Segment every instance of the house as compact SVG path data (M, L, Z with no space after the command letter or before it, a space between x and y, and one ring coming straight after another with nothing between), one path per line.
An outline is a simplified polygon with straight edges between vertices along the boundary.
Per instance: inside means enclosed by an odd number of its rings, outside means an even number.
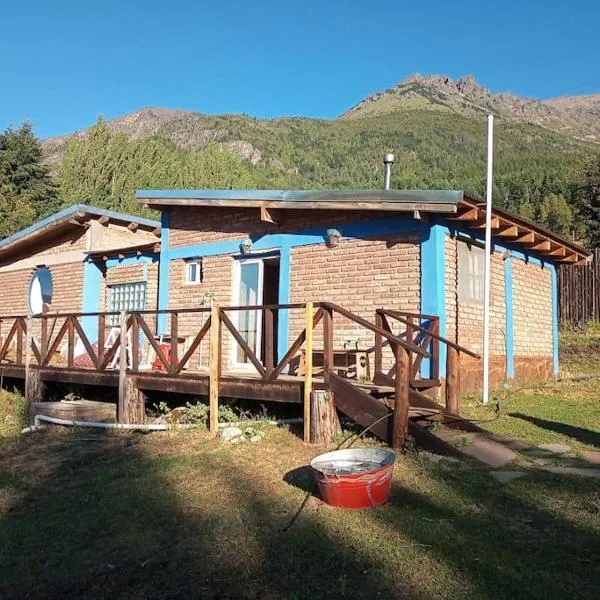
M140 217L79 204L67 208L5 239L0 242L0 315L91 313L137 309L156 308L157 293L160 223ZM82 327L91 342L97 340L97 317L83 318Z
M136 193L139 203L161 211L161 233L158 305L159 309L190 308L215 302L224 306L267 305L325 301L333 302L374 323L378 307L402 312L418 327L434 320L440 336L477 354L482 352L485 206L474 195L461 191L346 190L342 191L222 190L141 190ZM558 373L558 338L556 264L579 263L588 259L587 250L522 218L495 208L491 219L493 239L491 290L491 385L509 381L536 381ZM290 309L277 310L274 345L265 343L262 311L237 311L235 324L251 349L263 361L281 359L303 325L303 317ZM342 318L336 328L336 347L359 347L370 353L377 340ZM460 372L462 392L480 387L483 361L463 355ZM242 370L249 361L240 345L224 339L223 360L227 369ZM441 345L436 375L445 374L446 344ZM180 330L199 328L190 321L179 323ZM159 329L167 329L166 314L160 316ZM422 361L421 372L428 370L427 360Z

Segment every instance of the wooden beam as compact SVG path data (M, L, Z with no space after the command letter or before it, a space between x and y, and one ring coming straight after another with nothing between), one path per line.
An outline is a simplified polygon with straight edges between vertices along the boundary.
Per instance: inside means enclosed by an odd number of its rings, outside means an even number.
M120 338L119 373L118 395L117 416L117 422L121 423L125 422L126 414L126 405L127 389L126 385L127 363L127 326L128 316L126 311L121 311L120 334L119 340Z
M110 220L110 218L106 216L101 216L98 220L99 223L104 226L107 226Z
M548 240L545 240L531 244L526 244L527 248L531 250L544 251L549 251L551 248L551 242Z
M460 213L455 216L448 217L448 220L467 221L473 221L479 219L479 210L476 208L469 208L469 209Z
M310 443L311 439L311 401L312 389L313 353L313 302L307 302L305 312L305 326L306 330L305 349L305 369L304 392L303 422L304 426L304 443Z
M75 215L76 218L79 219L85 219L87 216L85 212L81 211L77 211Z
M210 332L209 345L209 431L213 434L217 434L218 430L218 409L219 387L219 364L221 359L220 354L220 308L218 304L214 304L211 308Z
M138 228L138 223L132 222L128 224L127 229L131 230L129 231L135 232Z
M459 354L457 350L449 346L447 350L446 376L445 391L446 410L457 415L459 412L459 375L460 371L459 360Z
M86 222L82 222L76 219L69 219L68 223L74 225L83 227L87 229L90 225Z
M497 233L498 236L503 237L518 237L519 233L518 227L514 225L507 224L503 224L508 226L498 232Z
M529 232L517 238L516 242L521 243L531 243L535 242L535 236L533 232L529 230Z
M560 246L548 252L548 255L553 256L560 257L564 257L566 254L566 250L564 246Z
M560 262L569 263L575 263L578 261L578 257L579 258L577 254L570 254L560 260Z
M281 211L263 206L260 206L260 219L262 222L266 222L278 225L281 225L283 221L283 215Z
M155 235L155 236L160 238L161 234L161 229L158 227L151 232Z
M486 222L485 215L473 223L470 223L469 226L475 228L486 228ZM498 217L491 217L491 229L498 229L500 226L500 221Z

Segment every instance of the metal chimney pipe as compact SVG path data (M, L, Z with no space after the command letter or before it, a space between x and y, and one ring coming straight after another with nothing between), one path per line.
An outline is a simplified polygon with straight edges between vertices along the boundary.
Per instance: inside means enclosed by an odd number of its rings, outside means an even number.
M391 184L391 175L392 167L395 159L394 154L390 153L386 153L383 158L384 168L384 190L390 190Z

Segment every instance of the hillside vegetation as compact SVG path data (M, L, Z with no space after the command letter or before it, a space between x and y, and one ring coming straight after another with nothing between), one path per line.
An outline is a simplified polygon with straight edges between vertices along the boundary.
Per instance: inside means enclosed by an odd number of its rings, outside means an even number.
M204 187L229 188L379 188L382 184L382 155L392 150L397 156L391 185L396 188L448 188L469 190L483 196L485 177L486 135L485 114L491 110L498 116L496 130L494 203L544 224L560 234L586 236L590 211L581 213L582 164L597 152L596 127L599 102L596 97L539 101L506 94L492 94L469 77L454 81L448 78L414 76L391 89L370 96L337 119L284 118L268 120L242 115L209 116L190 111L149 108L106 122L100 119L92 128L42 142L44 160L59 187L58 205L86 201L103 207L139 212L134 196L135 188L159 187L176 188ZM17 208L6 212L25 215L3 228L2 236L55 207L54 202L32 207L13 201L4 203Z

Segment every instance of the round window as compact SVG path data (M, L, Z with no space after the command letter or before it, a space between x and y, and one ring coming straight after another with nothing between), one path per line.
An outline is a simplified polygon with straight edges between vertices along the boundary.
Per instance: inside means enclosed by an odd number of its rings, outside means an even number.
M35 272L32 278L29 289L29 310L32 315L38 315L44 313L47 306L51 304L52 300L52 293L53 287L51 271L46 267L39 267Z

